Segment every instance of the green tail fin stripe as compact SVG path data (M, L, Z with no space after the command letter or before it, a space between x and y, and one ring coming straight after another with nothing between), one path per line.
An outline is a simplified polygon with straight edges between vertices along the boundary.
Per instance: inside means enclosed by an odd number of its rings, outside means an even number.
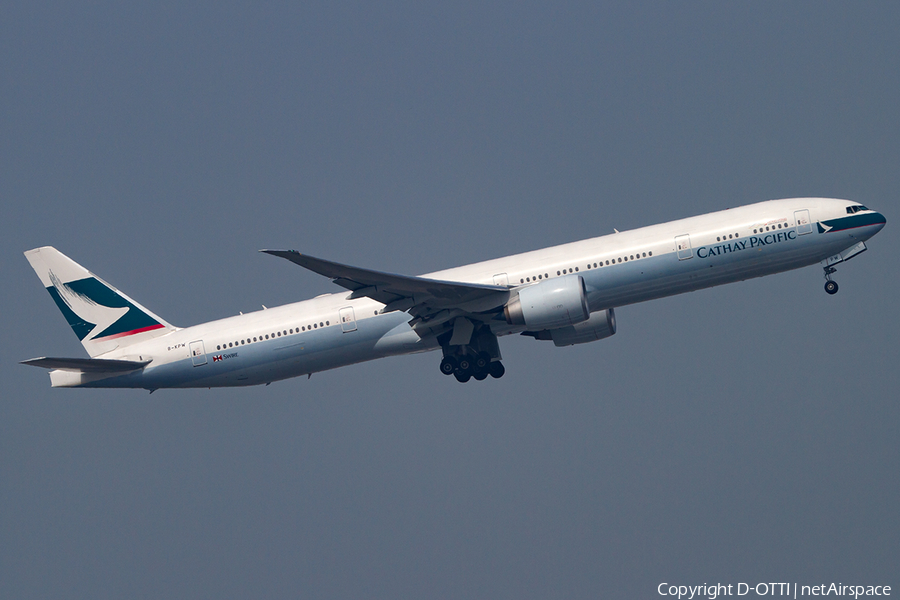
M163 326L160 322L138 308L95 278L87 278L58 285L64 285L75 294L90 302L103 307L112 308L127 308L128 310L122 317L101 332L94 336L95 339L122 334L138 330L148 330ZM95 328L97 324L87 322L76 314L54 286L46 288L80 341L83 341Z

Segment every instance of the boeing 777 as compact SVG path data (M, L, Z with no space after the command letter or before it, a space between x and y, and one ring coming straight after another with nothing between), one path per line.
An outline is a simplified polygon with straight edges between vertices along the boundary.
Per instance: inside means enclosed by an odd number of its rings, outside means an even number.
M616 333L614 308L822 263L828 294L836 293L835 266L867 250L865 242L885 226L885 216L857 203L839 199L799 198L768 201L413 277L376 271L316 258L290 250L261 250L329 278L347 291L184 328L175 327L50 246L24 253L91 358L33 358L23 363L49 369L52 387L142 388L147 389L240 386L264 384L384 357L441 349L440 371L462 382L504 376L498 337L517 333L563 346L598 341Z

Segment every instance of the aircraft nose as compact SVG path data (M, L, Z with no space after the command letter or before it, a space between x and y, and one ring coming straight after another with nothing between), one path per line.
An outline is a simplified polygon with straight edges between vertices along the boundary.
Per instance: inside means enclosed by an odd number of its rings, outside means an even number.
M882 213L876 212L874 216L874 224L877 228L876 233L884 227L886 223L886 219Z

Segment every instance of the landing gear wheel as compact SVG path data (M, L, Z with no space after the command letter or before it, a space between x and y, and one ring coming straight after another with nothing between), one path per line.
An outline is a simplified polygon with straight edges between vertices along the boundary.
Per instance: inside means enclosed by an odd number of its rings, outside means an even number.
M505 374L505 368L501 362L497 361L491 363L489 367L489 374L494 378L498 379Z
M463 372L470 372L472 368L472 361L468 355L462 355L458 360L457 367L458 371Z
M471 377L470 373L466 371L458 371L454 372L455 379L461 383L465 383L469 381Z
M491 357L489 353L485 352L479 352L476 356L474 363L474 367L476 372L481 371L486 371L491 362Z
M440 369L443 374L448 375L452 375L457 368L457 362L452 356L444 357L440 364Z
M485 371L478 371L473 374L474 379L478 381L482 381L488 377L488 373Z
M837 294L839 287L837 282L830 280L826 282L824 287L826 292L831 295Z

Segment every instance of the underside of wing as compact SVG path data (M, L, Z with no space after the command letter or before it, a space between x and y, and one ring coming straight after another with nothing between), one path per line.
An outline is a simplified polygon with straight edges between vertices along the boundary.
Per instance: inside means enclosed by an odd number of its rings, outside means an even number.
M498 310L508 301L510 293L506 287L500 286L437 280L386 273L342 264L313 257L291 250L260 250L265 253L284 258L309 270L332 279L335 283L353 292L349 298L369 297L386 305L385 312L393 310L405 310L418 317L425 317L443 311L452 311L462 313L480 313Z
M50 369L73 371L78 371L86 373L123 373L140 369L151 361L136 361L101 359L69 358L41 357L22 361L21 364Z

